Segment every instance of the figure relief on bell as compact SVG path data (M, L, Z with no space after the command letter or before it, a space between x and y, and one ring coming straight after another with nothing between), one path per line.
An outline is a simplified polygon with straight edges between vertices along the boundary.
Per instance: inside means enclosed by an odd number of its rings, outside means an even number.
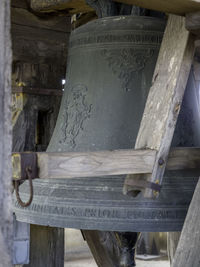
M68 85L68 91L69 93L67 98L66 99L65 107L63 115L63 121L62 119L63 124L61 127L63 133L63 137L61 141L61 143L69 144L67 145L73 149L76 145L76 137L78 136L79 132L83 130L84 126L84 122L90 117L91 110L92 108L92 104L88 103L87 98L87 92L88 90L86 86L82 84L78 84L72 86Z

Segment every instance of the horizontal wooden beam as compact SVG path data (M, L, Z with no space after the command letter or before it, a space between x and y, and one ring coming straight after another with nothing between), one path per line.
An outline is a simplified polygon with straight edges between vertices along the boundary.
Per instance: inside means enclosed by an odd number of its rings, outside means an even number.
M63 91L60 89L52 89L40 88L24 87L20 86L16 86L14 87L13 85L12 89L12 93L22 93L34 95L48 95L48 96L50 95L61 96L63 95Z
M23 8L16 8L12 7L11 10L11 20L12 24L27 26L36 28L41 29L46 29L51 31L66 32L68 33L71 32L71 17L69 16L63 16L43 14L43 16L41 17L37 16L33 13Z
M126 174L151 173L153 168L154 163L156 156L156 151L152 150L118 150L114 151L80 152L60 153L37 153L37 162L39 170L39 174L38 177L43 179L60 178L89 177L98 176L119 175ZM200 168L200 148L176 148L171 150L167 165L167 169L170 170L189 169ZM21 167L20 153L13 153L12 159L13 165L13 178L16 180L20 179ZM27 157L31 153L27 152ZM24 152L23 157L24 159Z
M31 8L36 11L43 12L51 12L57 10L68 10L70 14L86 13L94 10L88 5L87 5L85 0L31 0Z
M184 15L190 12L200 11L200 1L198 0L114 0L114 1L127 4L139 6L145 8L159 11L167 13L175 14L180 15Z
M184 15L189 12L193 12L200 11L200 1L198 0L114 0L114 1L127 4L139 6L145 8L173 14ZM33 10L45 12L50 12L56 10L69 9L70 14L71 13L78 13L83 12L83 13L91 11L92 9L87 5L85 0L31 0L31 6Z
M38 41L46 41L46 42L54 44L55 43L67 44L69 39L69 33L60 31L53 31L52 33L52 30L45 28L40 28L23 25L12 23L11 31L13 40L15 40L17 37L19 41L20 39L20 38L29 40L33 41L37 40Z
M80 153L38 153L38 165L43 167L39 171L39 178L55 178L57 177L62 178L85 177L100 176L113 175L117 175L129 173L152 173L152 168L156 154L156 152L152 150L119 150L117 151L107 151Z

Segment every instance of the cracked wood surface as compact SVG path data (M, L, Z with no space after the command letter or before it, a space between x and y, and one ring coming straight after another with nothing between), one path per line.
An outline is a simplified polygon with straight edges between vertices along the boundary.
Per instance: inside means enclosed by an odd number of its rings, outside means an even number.
M11 163L11 114L10 110L11 96L11 54L10 29L10 0L1 0L0 3L0 67L0 185L1 183L0 190L0 267L11 267L12 247L12 231L13 227L12 222L12 210L11 187L11 178L12 174Z

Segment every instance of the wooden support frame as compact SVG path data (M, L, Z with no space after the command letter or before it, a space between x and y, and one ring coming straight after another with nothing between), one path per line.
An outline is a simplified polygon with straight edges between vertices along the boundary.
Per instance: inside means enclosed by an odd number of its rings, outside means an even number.
M167 13L180 15L184 15L189 12L193 12L198 11L200 10L200 2L197 0L151 0L114 0L114 1L122 3L134 5L153 10L155 10Z
M173 15L170 15L168 20L156 66L154 73L152 85L150 89L144 112L136 142L135 149L152 149L157 151L157 153L153 169L152 174L144 175L128 175L125 181L124 192L139 190L143 191L146 198L154 198L158 197L159 193L151 188L145 188L146 182L153 184L162 184L162 180L166 165L169 151L182 101L190 71L194 53L194 40L190 34L185 28L185 18ZM143 182L144 186L141 186L141 181Z
M122 3L132 5L134 5L153 10L155 10L163 12L175 14L184 15L189 12L191 12L200 11L200 2L197 0L113 0L120 3ZM86 1L84 0L31 0L31 6L33 10L45 12L50 12L53 10L55 10L70 9L69 13L80 13L80 12L84 13L93 10L88 6L86 5Z
M12 87L12 93L15 94L21 94L21 93L33 95L37 95L54 96L61 96L63 95L63 91L60 89L54 89L38 88L24 87L20 87L16 86L18 87Z
M13 153L12 157L13 169L13 179L18 180L24 177L23 173L23 169L25 166L22 161L29 158L29 166L30 164L31 153L37 155L37 164L39 171L38 178L45 179L53 179L57 178L62 179L80 177L87 177L119 175L130 173L151 173L153 169L154 163L156 156L156 151L150 150L118 150L114 151L82 152L60 153L52 153L40 152L36 153L32 152L22 153ZM175 148L170 151L168 162L166 166L167 170L194 169L200 168L200 148Z
M180 267L184 266L199 267L200 259L199 249L200 243L200 223L199 225L200 217L200 180L199 180L190 205L185 221L183 228L178 245L175 255L175 257L172 263L172 267Z
M10 108L11 98L11 49L10 26L10 0L1 0L0 3L0 185L1 183L0 190L0 266L12 267L12 256L13 236L12 209L11 186L11 175L12 171L11 166L11 116Z

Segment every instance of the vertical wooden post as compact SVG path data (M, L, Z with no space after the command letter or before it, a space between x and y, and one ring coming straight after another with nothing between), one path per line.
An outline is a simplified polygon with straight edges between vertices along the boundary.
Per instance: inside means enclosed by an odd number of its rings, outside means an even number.
M43 226L31 225L31 233L30 256L30 264L23 266L30 267L64 267L64 229L60 228Z
M172 264L176 251L178 244L180 238L181 232L169 232L167 235L167 243L168 257L170 261L170 264Z
M28 94L32 89L30 88L35 88L39 91L53 89L61 89L62 86L61 81L65 76L67 52L67 43L71 26L70 17L50 16L46 15L42 19L29 11L25 0L12 2L12 30L13 52L13 61L12 84L13 88L26 87L27 94L19 93L13 94L13 151L36 151L36 145L48 145L41 140L38 144L35 140L37 136L38 124L43 124L38 119L40 112L45 112L44 118L48 120L49 125L45 124L46 132L41 130L43 135L45 135L45 142L50 137L54 128L59 108L61 96L37 95ZM64 267L64 229L32 225L30 226L30 263L23 266L34 267Z
M199 251L200 243L200 204L199 206L200 200L200 180L199 180L190 205L186 218L183 229L181 235L173 262L172 267L180 267L184 266L193 267L199 267L200 265L200 255Z
M11 184L11 174L12 176L11 167L11 119L10 115L11 85L11 53L10 30L10 0L1 0L0 3L0 266L5 267L11 267L12 238L12 213Z

